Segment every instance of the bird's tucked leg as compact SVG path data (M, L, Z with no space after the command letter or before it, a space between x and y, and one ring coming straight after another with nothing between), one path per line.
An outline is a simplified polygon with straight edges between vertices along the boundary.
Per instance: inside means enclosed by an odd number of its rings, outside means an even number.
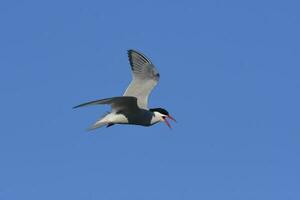
M105 127L108 128L114 125L114 123L110 123Z

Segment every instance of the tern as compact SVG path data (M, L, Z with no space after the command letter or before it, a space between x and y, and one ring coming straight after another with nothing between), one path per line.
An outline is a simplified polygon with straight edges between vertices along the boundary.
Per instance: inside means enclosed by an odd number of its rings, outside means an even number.
M87 102L74 107L75 108L86 106L95 105L99 105L106 104L111 106L111 111L107 113L92 125L93 126L88 129L91 130L105 126L109 127L116 124L128 124L146 126L151 126L155 124L160 122L164 122L169 128L172 128L167 118L168 118L176 122L176 121L169 113L166 109L162 108L152 108L148 109L148 98L154 88L157 84L159 80L160 76L156 68L152 62L145 55L140 52L130 49L132 50L128 50L128 54L129 62L131 67L132 75L132 80L125 92L122 96L108 98Z

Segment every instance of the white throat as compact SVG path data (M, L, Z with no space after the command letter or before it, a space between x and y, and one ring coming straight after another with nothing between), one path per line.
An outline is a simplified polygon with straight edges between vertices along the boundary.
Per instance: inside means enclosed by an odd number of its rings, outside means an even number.
M154 115L151 120L151 124L155 124L164 120L162 120L162 115L158 112L154 111L153 113Z

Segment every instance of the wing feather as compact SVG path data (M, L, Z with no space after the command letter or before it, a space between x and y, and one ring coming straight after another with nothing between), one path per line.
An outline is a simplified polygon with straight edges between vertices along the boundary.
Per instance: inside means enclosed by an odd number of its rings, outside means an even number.
M120 97L115 97L103 99L87 102L74 107L75 108L83 107L85 106L96 105L107 104L111 106L112 110L112 112L116 112L128 110L135 111L137 108L138 110L137 102L137 98L135 97L122 96Z
M157 70L153 64L146 56L139 52L135 50L128 50L128 56L130 65L132 70L132 74L133 78L130 84L126 90L124 94L124 96L132 96L137 98L137 103L140 108L147 109L148 105L148 98L153 89L157 84L159 80L159 74Z

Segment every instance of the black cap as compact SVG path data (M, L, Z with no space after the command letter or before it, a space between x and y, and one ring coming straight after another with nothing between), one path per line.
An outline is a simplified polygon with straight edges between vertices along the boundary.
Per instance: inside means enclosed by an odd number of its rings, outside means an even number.
M150 112L154 112L155 111L160 113L164 115L169 115L168 111L163 108L153 108L148 110L152 111Z

